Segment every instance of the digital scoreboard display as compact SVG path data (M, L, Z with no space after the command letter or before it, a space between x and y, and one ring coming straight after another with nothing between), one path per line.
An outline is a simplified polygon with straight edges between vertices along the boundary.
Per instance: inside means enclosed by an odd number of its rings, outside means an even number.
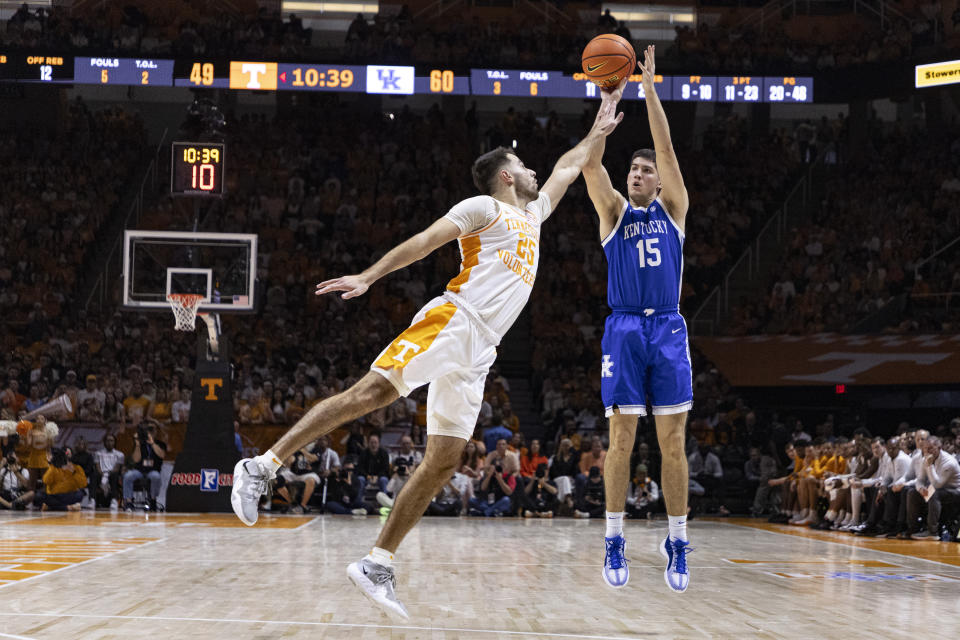
M0 82L47 83L134 86L158 86L262 91L343 92L391 96L426 95L491 96L495 97L596 99L602 91L582 73L531 69L471 69L468 75L460 75L452 69L395 65L354 65L268 61L218 60L199 58L160 59L154 58L81 57L16 53L0 49ZM661 101L772 103L813 103L813 77L658 75L653 79ZM917 73L930 83L955 82L960 76L960 60L917 67ZM641 74L632 74L623 96L623 100L645 100Z
M175 196L189 196L222 197L224 193L225 144L220 143L174 142L172 146L171 169L171 194Z

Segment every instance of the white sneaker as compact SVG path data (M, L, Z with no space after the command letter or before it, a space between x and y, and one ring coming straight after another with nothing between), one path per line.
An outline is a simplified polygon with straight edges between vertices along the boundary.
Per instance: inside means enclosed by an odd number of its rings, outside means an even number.
M574 518L581 519L589 519L591 515L587 512L576 510L574 512Z
M367 514L367 510L363 508L358 508L351 510L351 513L356 516L366 516Z
M409 615L405 607L398 599L395 593L396 579L393 568L380 565L365 557L360 560L349 565L347 569L348 578L357 586L366 597L379 606L387 613L403 620L409 620Z
M112 498L109 507L111 511L117 511L119 507L118 502L116 498L113 499Z
M252 458L241 459L235 466L231 496L232 508L239 519L248 526L252 526L257 522L259 501L261 496L266 493L267 483L272 477L270 473Z
M383 492L378 492L376 495L376 500L382 507L393 508L394 504L394 499L387 494Z

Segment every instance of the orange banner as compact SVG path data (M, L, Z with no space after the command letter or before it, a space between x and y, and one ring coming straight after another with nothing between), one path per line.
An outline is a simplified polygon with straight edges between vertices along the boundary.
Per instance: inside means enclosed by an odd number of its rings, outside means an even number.
M848 335L824 333L807 336L769 335L740 337L696 338L693 342L735 386L813 386L843 384L870 385L895 385L960 383L960 335Z

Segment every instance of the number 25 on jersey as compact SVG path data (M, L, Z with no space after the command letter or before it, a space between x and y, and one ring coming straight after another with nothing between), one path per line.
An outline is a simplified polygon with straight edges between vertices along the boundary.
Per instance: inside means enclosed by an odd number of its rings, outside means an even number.
M637 244L639 255L639 267L643 268L647 266L654 267L661 265L661 256L660 249L656 247L660 238L641 238Z

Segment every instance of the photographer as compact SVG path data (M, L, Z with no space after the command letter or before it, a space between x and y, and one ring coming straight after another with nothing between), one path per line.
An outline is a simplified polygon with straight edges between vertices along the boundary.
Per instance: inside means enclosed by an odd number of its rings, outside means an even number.
M27 474L20 464L15 453L11 449L0 461L0 506L7 509L24 509L33 500L34 492L26 490Z
M531 518L531 517L552 518L558 506L558 489L547 477L547 465L545 461L537 466L533 477L528 481L523 493L524 517Z
M50 465L44 474L43 481L47 491L42 509L77 511L81 508L80 504L84 496L83 490L87 485L87 478L82 468L78 465L74 465L70 460L70 449L54 448L51 453Z
M628 490L626 501L626 514L628 518L650 518L658 503L660 495L657 483L648 476L648 470L646 464L638 464Z
M361 482L355 471L355 465L352 459L347 459L337 473L329 478L327 501L324 508L331 513L342 515L350 513L357 515L366 515L368 511L361 502L362 492Z
M156 499L159 493L161 484L160 469L168 448L165 443L156 439L156 422L148 420L139 426L134 436L134 443L131 459L133 468L123 474L123 494L125 509L129 511L133 510L132 500L133 496L134 484L137 480L147 479L150 485L149 494L149 507L152 511L157 509Z
M511 497L516 487L516 478L511 467L504 467L499 461L494 465L488 465L484 471L484 476L477 493L477 497L472 498L469 503L471 515L482 515L486 517L501 516L509 512L511 505Z

